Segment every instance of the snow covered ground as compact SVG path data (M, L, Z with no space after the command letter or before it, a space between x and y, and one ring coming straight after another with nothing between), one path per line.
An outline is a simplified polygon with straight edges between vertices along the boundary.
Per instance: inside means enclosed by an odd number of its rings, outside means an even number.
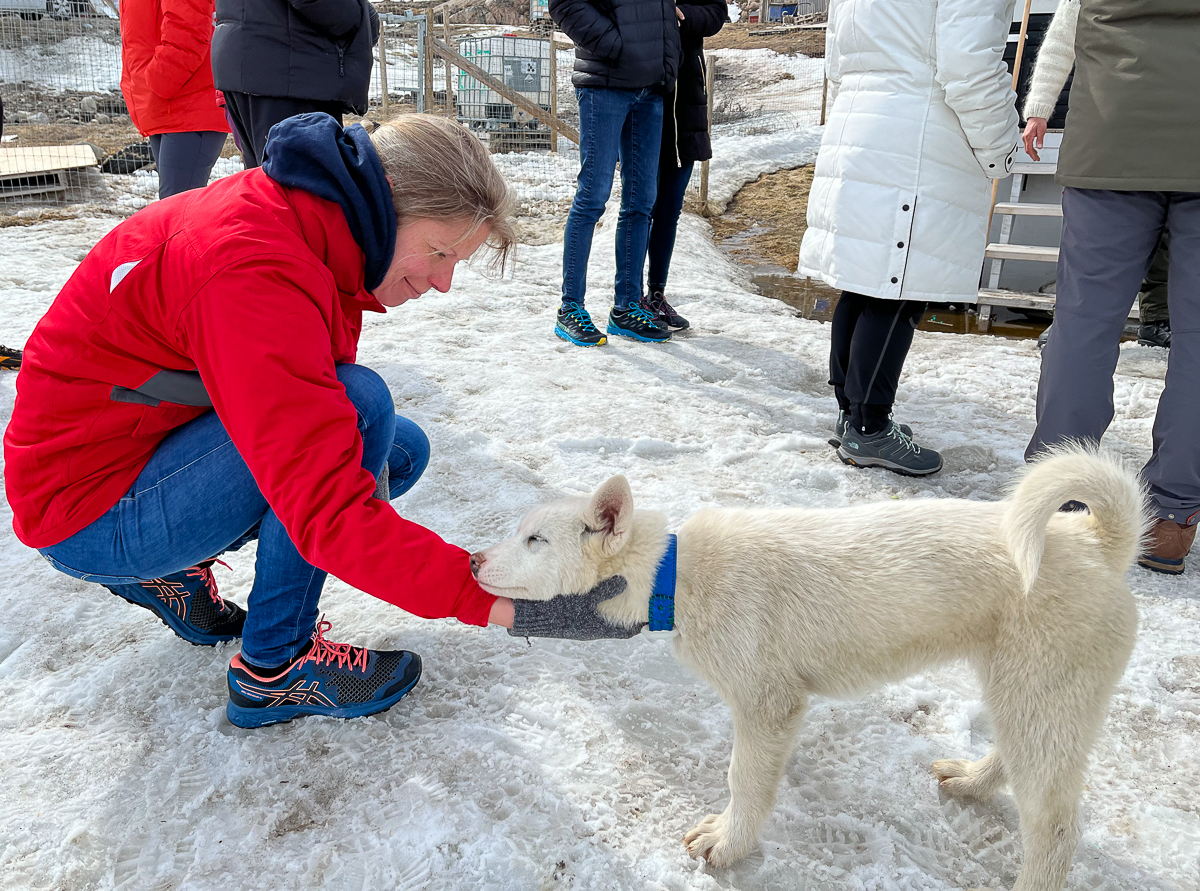
M416 650L426 673L412 694L382 716L350 721L311 719L248 733L225 720L225 665L237 647L189 647L146 614L94 586L57 574L13 537L6 503L0 502L0 889L146 888L509 889L868 891L1010 887L1021 862L1016 812L1009 794L971 807L940 797L928 765L938 757L980 757L989 746L989 722L966 666L952 665L852 701L815 701L756 852L732 869L713 871L687 857L679 838L700 818L723 807L732 735L728 711L713 691L682 669L661 642L528 642L449 621L422 621L333 580L321 601L340 641ZM827 330L750 291L744 274L713 247L705 223L685 216L673 268L673 292L694 330L661 347L620 341L595 350L574 349L551 335L562 243L523 248L515 275L498 283L464 269L450 294L429 296L366 322L360 357L389 381L399 411L427 429L435 452L426 478L398 504L404 514L471 550L505 537L529 506L564 493L588 493L611 473L626 473L639 503L667 511L673 528L701 506L835 506L893 498L954 497L996 499L1018 469L1032 423L1038 357L1033 342L918 332L899 395L898 415L946 456L944 472L924 482L842 466L825 443L836 413L826 382ZM1068 884L1072 891L1195 891L1200 883L1200 558L1176 579L1130 571L1141 615L1140 639L1093 758L1082 808L1083 838ZM0 341L21 344L85 251L115 223L87 218L0 230ZM1145 460L1165 363L1161 351L1126 345L1116 379L1116 418L1106 443L1135 462ZM613 274L613 225L606 221L593 251L591 307L602 315ZM242 551L217 573L224 595L245 603L254 552ZM12 413L15 375L0 372L0 424Z

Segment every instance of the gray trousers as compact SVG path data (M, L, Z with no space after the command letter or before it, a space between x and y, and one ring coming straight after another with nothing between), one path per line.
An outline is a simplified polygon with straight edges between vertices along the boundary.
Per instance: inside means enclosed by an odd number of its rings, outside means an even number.
M1143 470L1158 516L1193 525L1200 519L1200 192L1115 191L1065 188L1063 199L1064 226L1058 263L1055 321L1043 353L1037 400L1037 427L1025 454L1028 460L1045 448L1071 439L1099 442L1114 416L1113 383L1123 327L1164 227L1170 231L1169 285L1172 338L1165 388L1160 398L1153 430L1153 454Z

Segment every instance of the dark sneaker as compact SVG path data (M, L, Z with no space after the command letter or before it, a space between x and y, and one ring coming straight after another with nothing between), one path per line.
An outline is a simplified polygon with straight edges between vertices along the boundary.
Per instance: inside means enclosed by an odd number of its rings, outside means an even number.
M1160 321L1141 324L1138 330L1138 343L1142 345L1166 348L1170 349L1171 339L1170 321Z
M1184 559L1190 550L1196 536L1197 526L1179 524L1169 519L1159 518L1154 523L1143 545L1145 549L1139 556L1138 561L1141 566L1154 571L1169 574L1181 574L1184 570Z
M595 327L586 309L578 303L572 301L563 304L558 311L555 332L558 337L580 346L594 346L606 344L606 336Z
M938 472L942 467L942 458L938 452L917 446L910 437L902 431L899 425L890 421L885 429L873 435L866 435L850 429L846 430L838 451L839 456L847 464L864 467L881 467L904 475L923 476Z
M226 712L231 723L244 728L255 728L288 721L304 715L325 715L346 718L370 715L390 708L415 686L421 674L421 657L406 651L381 651L326 641L324 634L332 626L322 617L309 643L291 662L279 670L267 671L244 662L239 652L232 660L227 673L229 696Z
M209 560L195 567L161 578L133 584L105 586L114 594L157 615L165 625L186 641L195 645L211 645L241 637L246 614L242 608L220 597L211 567L215 560Z
M1043 349L1046 344L1050 335L1051 325L1039 334L1037 341L1037 345L1039 349Z
M623 308L614 306L610 313L607 326L607 333L632 338L640 341L658 343L668 341L671 335L666 326L658 322L653 314L639 303L632 303Z
M650 311L661 325L673 330L682 330L690 327L688 320L679 315L671 305L666 300L664 292L660 290L654 290L642 301L645 308Z
M0 369L18 369L21 365L23 352L20 350L0 345Z
M849 419L849 412L843 410L839 410L839 414L835 426L835 436L828 441L835 448L840 447ZM912 430L910 426L906 424L899 424L899 429L907 436L911 439L912 435Z

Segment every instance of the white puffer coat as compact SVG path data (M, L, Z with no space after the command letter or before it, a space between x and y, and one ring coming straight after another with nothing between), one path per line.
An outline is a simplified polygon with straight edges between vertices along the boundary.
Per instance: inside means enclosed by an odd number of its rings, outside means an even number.
M1015 0L833 0L828 27L826 53L832 109L824 133L807 210L807 228L800 251L798 274L817 277L836 288L882 298L943 302L976 299L985 247L991 178L1003 177L1011 166L1019 134L1011 76L1002 58Z

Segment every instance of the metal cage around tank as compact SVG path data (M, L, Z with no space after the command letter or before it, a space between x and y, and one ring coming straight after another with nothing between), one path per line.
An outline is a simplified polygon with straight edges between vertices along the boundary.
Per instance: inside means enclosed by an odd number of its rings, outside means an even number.
M549 150L551 141L549 127L461 69L458 74L456 103L457 119L484 140L493 152ZM552 110L551 43L549 39L510 36L463 38L458 43L459 54L548 112Z

